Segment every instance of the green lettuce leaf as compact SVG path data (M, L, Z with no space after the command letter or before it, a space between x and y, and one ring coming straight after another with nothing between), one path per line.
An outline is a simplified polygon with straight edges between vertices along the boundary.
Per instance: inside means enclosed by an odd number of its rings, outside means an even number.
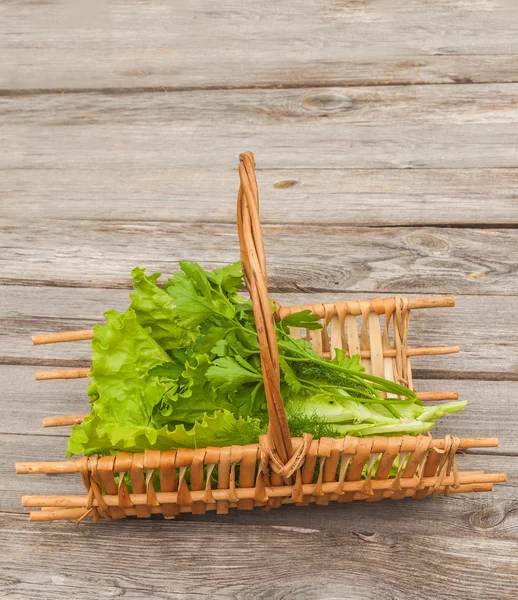
M212 414L221 409L233 411L233 406L226 396L212 386L206 374L210 363L208 355L200 354L187 359L180 377L174 382L164 380L164 384L171 384L172 388L162 398L155 408L152 418L152 423L158 428L164 425L191 424L202 421L205 416Z
M146 449L166 450L185 447L190 448L213 446L221 447L236 444L244 444L256 442L260 434L265 432L265 428L258 419L237 418L229 411L222 410L206 416L192 427L187 427L182 424L172 428L165 426L158 429L152 426L128 424L109 419L103 414L91 414L80 426L74 425L67 452L69 456L80 454L110 454L117 451L142 452Z
M90 371L92 381L89 387L89 394L95 410L97 404L103 404L117 417L126 422L140 422L148 420L154 407L159 401L166 389L157 376L150 375L149 371L155 366L171 361L164 350L137 321L135 310L129 309L121 314L116 311L108 311L105 315L107 322L105 326L95 326L92 344L92 365Z
M92 379L88 390L92 407L91 418L96 417L96 423L101 416L108 421L113 421L130 426L149 422L154 409L161 399L167 389L158 376L149 374L153 368L170 360L166 352L137 321L135 310L130 309L121 314L116 311L108 311L105 315L107 323L104 327L99 325L94 327L94 338L92 342L93 358L90 374ZM88 423L73 428L70 442L73 448L78 436L83 437L79 432L87 429ZM89 433L95 436L95 432L90 428Z
M134 291L130 294L131 302L131 307L135 312L139 324L148 330L153 339L166 349L186 347L196 338L196 332L179 324L173 300L169 294L157 285L157 281L161 274L157 273L147 277L143 269L136 267L132 272Z

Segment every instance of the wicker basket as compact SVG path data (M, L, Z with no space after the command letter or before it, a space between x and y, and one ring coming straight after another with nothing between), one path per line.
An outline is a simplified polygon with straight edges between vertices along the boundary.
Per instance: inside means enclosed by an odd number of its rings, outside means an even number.
M114 455L85 457L59 462L16 463L16 473L80 473L86 489L86 495L62 496L23 496L22 506L43 508L29 514L32 521L94 518L118 519L133 515L144 518L156 513L172 518L183 512L202 514L208 509L224 515L231 508L250 510L257 506L267 509L293 503L299 506L314 502L320 505L357 500L376 501L386 498L397 500L408 497L420 499L439 494L491 491L493 483L505 481L505 473L486 474L481 471L458 471L455 457L457 450L497 446L497 439L417 436L359 438L350 436L341 439L323 438L317 440L307 433L301 438L291 438L281 394L277 343L270 301L268 296L265 258L259 218L258 196L253 154L240 155L239 173L241 181L237 205L238 230L245 281L251 297L261 351L261 360L269 418L269 432L252 445L133 453L119 452ZM316 351L324 357L332 357L336 347L344 348L348 354L360 353L363 365L373 374L412 387L410 356L457 352L457 347L411 349L407 345L411 309L453 306L453 297L420 299L392 298L286 307L277 306L276 318L308 307L322 319L323 329L311 332L291 331L294 337L306 336ZM92 330L34 337L34 344L93 338ZM87 377L88 369L40 372L36 379ZM83 415L67 417L51 417L43 423L49 426L81 422ZM451 392L420 393L422 400L455 399L457 395ZM397 456L399 468L395 477L388 477ZM124 474L130 474L132 494L125 482ZM212 474L217 465L217 486L213 487ZM155 471L159 477L159 489L155 489Z

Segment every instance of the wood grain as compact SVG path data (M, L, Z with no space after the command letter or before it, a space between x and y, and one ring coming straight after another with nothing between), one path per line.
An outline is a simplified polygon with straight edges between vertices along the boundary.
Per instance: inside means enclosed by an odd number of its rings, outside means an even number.
M271 292L288 291L360 291L367 294L413 292L425 295L460 293L514 294L518 291L515 256L518 251L518 230L514 229L395 228L355 228L331 226L297 226L265 225L263 229L265 241ZM194 223L75 221L48 220L35 222L0 221L0 232L5 248L0 257L0 283L15 283L21 280L37 285L63 285L89 287L126 287L132 267L138 265L169 273L177 269L177 261L195 259L210 268L233 262L239 258L237 231L235 225Z
M257 171L261 202L261 219L263 223L287 224L291 223L347 225L352 226L408 226L431 225L491 226L506 225L516 226L518 222L518 168L486 169L294 169L266 169ZM238 183L236 169L214 169L207 167L178 169L171 165L161 168L146 164L145 169L133 170L121 163L115 170L100 163L88 167L63 162L62 150L55 147L52 151L60 168L31 166L3 171L3 196L0 215L17 220L22 214L25 220L51 219L73 220L91 219L108 221L217 222L234 224L236 219L235 196Z
M232 90L126 94L120 95L93 93L28 95L2 98L0 116L4 122L2 129L5 152L0 157L0 169L54 168L118 169L120 165L140 173L147 169L192 168L236 169L238 154L249 149L255 152L259 168L279 169L308 168L504 168L518 166L515 141L518 129L513 113L518 97L518 84L490 86L427 86L338 89L305 88L293 90Z
M94 585L99 597L180 599L189 598L250 598L282 600L310 594L313 599L340 598L378 599L382 589L385 598L410 598L413 590L440 573L433 584L421 587L420 597L430 600L466 597L466 580L470 582L470 599L485 600L498 589L498 599L512 599L516 588L516 542L511 533L516 521L509 501L470 503L464 496L460 501L449 499L435 503L391 503L387 506L360 505L298 508L265 513L230 515L209 523L209 517L183 518L178 521L127 521L77 527L69 523L30 525L25 515L1 515L0 541L5 569L2 584L9 597L44 599L50 589L54 598L69 598L72 590L75 598L88 600ZM419 523L443 522L440 530L419 535L404 526L412 512L419 516ZM279 566L282 553L297 547L297 559L289 570ZM319 551L322 536L333 548L333 560ZM174 565L174 582L164 574L164 561ZM94 568L85 562L85 556L103 556ZM145 562L135 561L134 556L146 556ZM269 574L267 582L260 575L266 570ZM193 563L196 567L196 579L192 579ZM405 577L401 581L400 569L405 569ZM113 552L114 537L119 549ZM363 581L366 572L370 574L368 582ZM398 569L393 568L396 553ZM391 528L383 521L392 521Z
M198 134L203 134L201 125L212 122L223 131L226 124L238 125L241 120L250 132L250 124L261 127L303 124L307 127L316 124L320 126L383 124L450 125L477 124L483 119L485 124L512 123L518 94L518 83L485 85L395 86L352 87L348 88L306 86L294 89L194 90L161 93L147 92L120 95L98 92L5 96L2 100L1 116L7 119L7 126L52 126L58 131L66 131L75 126L79 129L92 129L91 125L128 129L154 126L163 129L171 129L190 124L198 127ZM167 116L167 127L163 126Z
M109 309L125 310L129 304L130 281L124 280L125 289L105 289L25 286L19 285L0 286L0 360L5 363L28 364L52 367L81 367L88 366L91 353L89 341L33 346L30 339L32 334L91 328L94 324L104 322L102 313ZM409 341L410 345L437 346L455 344L460 346L462 352L456 355L416 357L412 358L415 374L425 377L464 378L516 379L518 363L518 335L515 329L509 328L508 315L514 312L516 304L516 296L456 296L456 308L413 311ZM320 292L290 293L279 291L271 295L285 305L299 305L307 302L330 301L367 298L375 294L353 293L326 293ZM51 382L40 382L41 387Z
M0 595L22 599L113 597L167 599L201 598L287 600L303 597L367 600L420 598L432 600L515 599L518 583L517 442L518 335L509 320L516 311L517 199L518 8L511 0L407 0L399 2L280 2L268 3L141 1L17 0L1 3L0 118L2 122L0 264L0 476ZM413 313L410 344L460 344L459 356L414 358L414 377L419 390L456 390L470 402L466 411L440 421L436 434L499 435L501 447L458 457L463 468L508 472L509 481L489 494L460 495L428 502L390 502L233 513L227 516L182 517L175 522L131 520L98 525L30 524L19 503L22 493L82 493L79 476L14 476L14 460L62 459L69 428L42 430L42 416L86 411L86 380L35 382L31 374L38 367L85 366L90 354L88 342L34 348L29 344L32 333L92 327L106 308L127 306L130 269L137 263L170 273L180 258L194 259L211 268L238 258L235 218L237 154L249 148L256 153L272 293L284 304L386 295L458 294L457 308Z
M514 399L518 393L518 382L467 380L440 380L421 379L413 381L417 391L439 391L447 388L459 392L459 399L468 400L468 406L462 412L440 419L433 431L434 436L440 437L449 433L463 437L482 435L499 437L499 447L491 450L483 449L480 453L513 455L518 462L518 444L516 438L516 433L518 426L518 407ZM474 450L469 452L479 453Z
M223 86L294 85L322 82L338 84L497 81L517 81L515 56L518 52L518 14L514 3L496 0L441 0L431 5L423 0L387 3L299 2L282 1L271 5L236 4L230 0L215 5L207 0L197 3L195 12L188 2L163 3L157 0L128 4L122 1L87 4L63 0L51 3L19 0L2 6L2 21L10 35L3 37L0 52L5 58L0 87L8 89L52 88L219 87Z

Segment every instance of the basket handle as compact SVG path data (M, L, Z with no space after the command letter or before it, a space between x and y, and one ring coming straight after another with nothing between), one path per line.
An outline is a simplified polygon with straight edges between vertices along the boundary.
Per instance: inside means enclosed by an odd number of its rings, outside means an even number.
M261 365L269 419L269 434L271 449L284 464L293 456L293 448L285 409L280 392L280 375L277 340L271 303L268 296L266 262L259 216L259 200L257 183L254 170L255 162L252 152L247 152L240 155L239 171L240 185L237 201L237 220L241 257L245 282L251 297L260 349Z

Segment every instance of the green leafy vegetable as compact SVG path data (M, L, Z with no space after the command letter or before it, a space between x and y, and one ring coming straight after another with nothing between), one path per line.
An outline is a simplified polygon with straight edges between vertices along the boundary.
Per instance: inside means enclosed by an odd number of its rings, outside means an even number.
M160 277L160 273L156 273L148 277L142 269L136 267L132 272L134 291L131 295L131 307L135 312L138 323L143 327L148 329L153 339L166 349L185 347L193 341L195 334L189 329L184 328L179 325L173 300L163 289L156 285L156 281Z
M304 328L312 330L318 329L322 329L322 326L319 321L319 317L311 312L310 310L304 310L294 313L283 318L281 321L282 324L288 327L297 327Z
M81 425L74 425L68 448L68 455L179 448L253 443L267 428L267 412L258 342L251 302L239 294L242 283L241 265L237 263L207 272L194 262L180 262L181 271L160 287L157 282L160 274L148 276L138 267L132 271L134 290L131 296L131 305L125 313L106 312L106 325L94 327L93 358L89 390L91 412ZM466 403L458 402L425 406L412 390L367 373L360 363L359 355L348 357L342 349L336 349L334 360L323 360L306 340L289 337L291 327L313 330L321 328L318 317L305 309L276 322L282 394L293 436L308 432L318 437L416 434L430 430L439 417L462 410Z
M214 360L211 366L207 370L206 375L214 389L227 393L236 391L241 386L246 383L257 382L262 381L262 376L254 367L238 356L236 354L236 358L225 356Z

